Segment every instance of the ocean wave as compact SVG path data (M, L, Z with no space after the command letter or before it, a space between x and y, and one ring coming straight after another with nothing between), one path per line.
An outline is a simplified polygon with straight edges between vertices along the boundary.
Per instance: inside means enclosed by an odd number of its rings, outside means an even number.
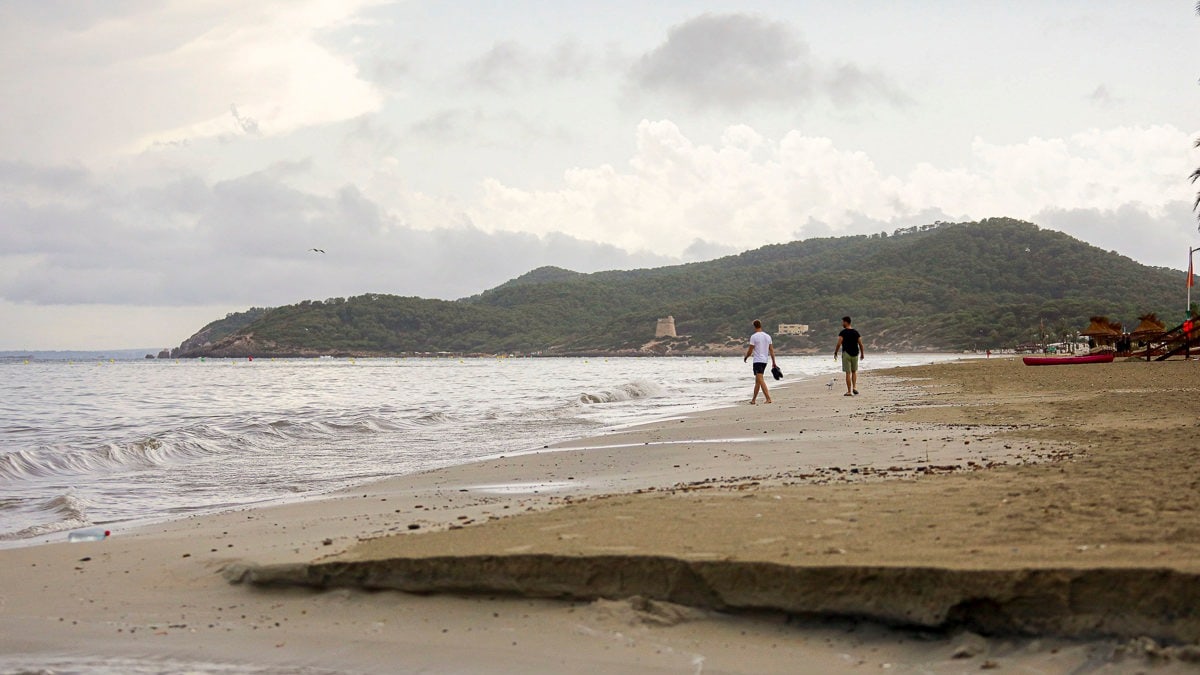
M191 425L132 441L106 442L101 436L90 442L86 438L66 444L43 445L0 453L0 484L7 481L25 481L57 476L74 476L100 474L161 467L219 456L237 456L275 450L282 445L321 443L350 436L387 434L414 428L435 427L455 423L454 416L439 412L416 414L407 419L390 418L369 412L321 419L224 420Z
M219 450L208 444L196 441L169 442L152 437L125 443L105 443L89 448L75 448L60 446L42 446L37 448L12 451L0 457L0 480L18 481L55 476L92 474L134 468L152 467L213 454Z
M329 420L277 420L267 423L248 423L241 428L241 432L246 434L265 433L283 438L294 439L316 436L325 436L344 433L384 433L401 429L405 426L388 417L372 414L363 414L343 419ZM408 422L419 425L440 423L445 416L436 413L419 417Z
M10 541L30 538L84 527L93 524L88 517L88 503L72 494L65 494L48 499L32 506L31 511L39 515L54 518L51 521L28 526L15 532L0 532L0 541Z
M731 381L731 378L725 377L716 377L700 376L702 377L684 378L678 380L679 383L687 385L694 384L723 384Z
M619 386L614 389L595 393L582 393L578 399L581 404L588 405L621 402L645 398L650 398L663 395L666 391L661 385L649 380L636 380Z
M454 417L445 413L435 412L422 415L412 420L413 424L421 426L435 426L455 422Z

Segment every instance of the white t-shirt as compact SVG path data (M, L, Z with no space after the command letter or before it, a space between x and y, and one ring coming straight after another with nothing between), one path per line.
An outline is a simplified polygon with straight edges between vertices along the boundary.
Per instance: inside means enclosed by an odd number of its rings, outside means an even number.
M753 362L758 363L768 363L770 360L769 351L769 347L772 343L771 337L764 331L757 331L750 336L750 341L753 346Z

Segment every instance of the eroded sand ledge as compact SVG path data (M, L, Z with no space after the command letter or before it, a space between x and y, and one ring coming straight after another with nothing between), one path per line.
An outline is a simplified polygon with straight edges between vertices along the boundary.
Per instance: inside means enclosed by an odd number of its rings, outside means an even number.
M899 421L940 424L992 451L1032 440L1067 445L1078 451L1055 462L998 466L973 462L970 471L948 475L906 474L903 478L834 485L796 484L783 474L751 483L728 481L700 494L684 488L667 493L602 498L468 528L368 539L331 558L305 563L228 566L227 580L255 585L392 589L416 593L489 594L578 599L641 597L718 610L773 610L791 614L860 617L895 625L937 628L965 627L993 634L1045 635L1078 638L1148 636L1168 642L1200 641L1200 530L1194 524L1200 502L1199 460L1193 402L1200 393L1200 369L1193 364L1114 364L1095 368L1027 369L1013 361L907 369L905 375L929 378L927 400L898 410L855 443L907 446L910 438L886 436ZM992 425L981 439L978 424Z
M1050 635L1079 638L1148 636L1168 642L1190 642L1200 638L1200 576L1166 569L1084 569L964 570L924 567L804 567L749 561L689 561L676 558L629 555L565 556L550 553L412 558L265 566L231 566L224 571L228 581L263 586L298 586L322 589L342 587L422 593L505 594L526 597L584 600L641 597L714 610L767 610L806 615L817 614L869 619L893 625L943 629L962 627L992 634Z

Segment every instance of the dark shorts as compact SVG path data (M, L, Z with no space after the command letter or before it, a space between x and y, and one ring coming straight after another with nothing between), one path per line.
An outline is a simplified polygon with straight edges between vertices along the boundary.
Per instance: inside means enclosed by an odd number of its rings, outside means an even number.
M753 371L755 375L764 374L767 368L767 363L763 362L753 362Z

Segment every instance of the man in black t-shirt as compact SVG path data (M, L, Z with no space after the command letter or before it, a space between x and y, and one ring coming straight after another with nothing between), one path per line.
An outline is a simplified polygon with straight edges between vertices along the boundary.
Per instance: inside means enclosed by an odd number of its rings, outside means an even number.
M842 354L842 368L845 374L847 392L843 395L848 396L858 395L857 384L857 374L859 362L865 355L860 333L851 327L851 319L848 315L842 318L843 329L839 334L834 354L835 361L840 350Z

